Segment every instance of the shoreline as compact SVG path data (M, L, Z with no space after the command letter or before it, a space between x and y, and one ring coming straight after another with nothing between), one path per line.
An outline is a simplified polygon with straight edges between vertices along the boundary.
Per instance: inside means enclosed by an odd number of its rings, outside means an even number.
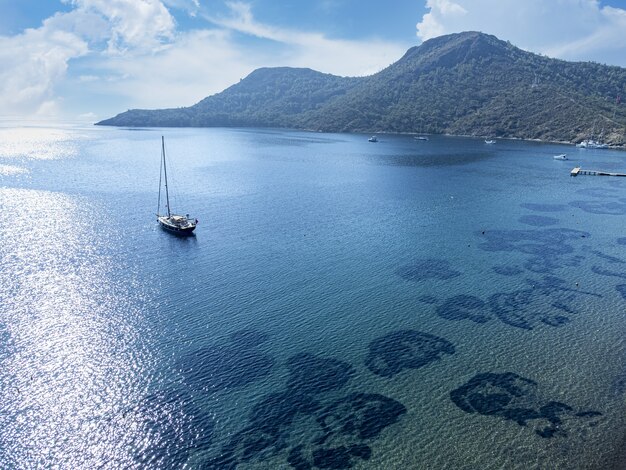
M575 146L577 142L562 140L547 140L531 138L514 137L464 134L434 133L416 132L406 132L362 130L342 131L331 131L316 129L283 127L261 126L174 126L130 125L121 125L103 124L96 122L91 125L105 127L130 128L140 128L144 129L159 128L170 128L174 129L195 128L216 128L249 129L270 129L281 130L302 131L315 133L342 134L398 135L419 136L417 135L430 136L437 136L458 137L484 139L491 138L498 140L513 140L544 143L571 145ZM618 145L610 144L608 150L626 150L626 142Z

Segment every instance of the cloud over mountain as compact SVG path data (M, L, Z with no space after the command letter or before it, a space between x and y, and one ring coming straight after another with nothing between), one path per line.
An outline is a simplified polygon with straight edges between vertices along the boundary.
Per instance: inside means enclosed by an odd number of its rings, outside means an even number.
M598 62L626 66L626 10L607 6L601 6L597 0L562 0L556 1L534 0L427 0L428 11L417 25L417 36L423 40L450 33L472 30L485 32L510 41L524 49L554 57L569 60L592 60Z

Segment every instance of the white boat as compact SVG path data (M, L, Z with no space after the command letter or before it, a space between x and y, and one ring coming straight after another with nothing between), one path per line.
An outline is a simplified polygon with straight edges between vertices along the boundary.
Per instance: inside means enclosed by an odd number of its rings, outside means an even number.
M428 137L424 136L415 136L414 139L423 141L427 141L429 140Z
M487 139L483 142L485 142L485 144L495 144L496 142L495 140Z
M609 148L608 144L594 140L595 139L586 139L576 145L579 148L600 149L607 149Z
M608 149L608 144L602 142L594 139L595 129L596 124L594 121L592 132L590 138L584 140L576 145L578 148L595 149ZM600 139L602 139L604 130L603 128L600 134Z
M369 138L368 141L371 142L378 142L378 140L376 136L373 136Z
M165 153L164 138L162 135L162 145L161 166L159 182L159 190L157 215L157 220L159 224L164 230L181 235L190 235L195 229L198 222L195 218L190 218L189 214L183 215L175 214L171 212L170 205ZM162 182L164 183L165 195L165 214L160 214L161 208L161 194Z
M567 160L567 155L565 154L558 154L560 155L555 155L552 157L556 160Z

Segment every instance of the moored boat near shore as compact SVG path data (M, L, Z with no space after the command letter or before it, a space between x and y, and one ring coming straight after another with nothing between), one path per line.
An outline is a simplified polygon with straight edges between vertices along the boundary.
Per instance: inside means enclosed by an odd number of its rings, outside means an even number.
M595 139L586 139L576 145L579 148L600 149L607 149L609 148L608 144L594 140Z

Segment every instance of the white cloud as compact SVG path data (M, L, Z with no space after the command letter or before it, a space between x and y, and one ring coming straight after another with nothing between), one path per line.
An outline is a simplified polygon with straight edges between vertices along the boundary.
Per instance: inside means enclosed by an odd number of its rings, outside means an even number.
M350 40L330 39L320 33L306 32L285 28L280 28L258 22L254 19L250 4L239 2L227 2L232 14L228 17L205 16L209 21L224 28L260 38L273 41L287 47L280 58L281 64L275 61L270 65L280 65L312 68L319 71L345 76L357 76L375 73L399 58L406 50L409 45L395 43L377 39Z
M72 4L78 7L79 12L88 14L93 13L107 20L109 26L108 35L108 52L119 52L130 48L134 49L151 50L157 49L161 45L162 41L172 39L175 27L174 19L160 0L71 0Z
M0 37L0 111L3 115L22 116L56 116L63 111L62 99L55 95L58 85L65 80L71 61L89 55L102 55L102 49L98 44L106 44L108 54L143 53L154 53L163 47L164 41L174 38L175 21L159 0L70 0L71 4L77 8L66 13L58 13L45 20L39 28L26 30L22 33L11 37ZM91 73L83 74L81 81L94 80Z
M417 25L417 35L423 40L444 34L472 30L488 33L509 41L521 48L568 60L590 60L626 66L626 10L606 6L602 7L597 0L457 0L427 0L426 5L429 10Z
M94 91L124 97L130 108L148 108L175 107L191 105L210 94L220 91L236 82L257 67L262 66L262 62L256 62L249 57L232 42L227 32L216 30L199 30L177 35L176 41L156 54L134 55L125 55L110 57L98 64L98 70L107 80L95 83Z
M86 54L88 50L87 43L73 33L43 28L29 29L19 35L12 37L0 37L0 92L0 108L4 115L54 115L57 111L57 99L54 95L54 86L65 76L69 60Z

